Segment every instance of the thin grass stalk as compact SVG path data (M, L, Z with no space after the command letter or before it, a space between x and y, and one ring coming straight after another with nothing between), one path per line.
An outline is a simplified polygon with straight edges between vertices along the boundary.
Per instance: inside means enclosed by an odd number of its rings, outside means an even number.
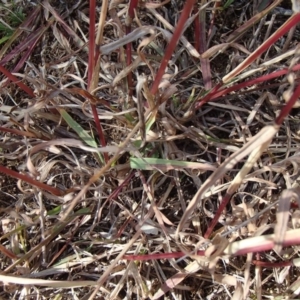
M256 85L259 83L268 81L279 77L287 74L287 73L291 71L288 68L281 70L265 75L261 76L257 78L246 81L232 86L224 89L220 91L211 92L204 97L201 101L196 104L195 108L198 109L203 106L203 105L209 101L215 100L229 93L234 91L238 91L246 87ZM296 64L292 69L292 71L296 71L300 70L300 64Z
M3 173L7 175L26 182L41 189L45 190L52 194L56 196L62 196L66 193L58 189L45 184L34 179L28 176L17 172L0 165L0 173Z
M198 48L195 47L197 51L201 54L205 52L207 50L206 35L206 11L202 9L199 13L199 16L195 18L194 25L195 23L195 41L198 40L197 44ZM209 59L200 57L200 62L202 73L204 85L205 89L209 90L212 88L210 62L209 64ZM205 5L206 4L206 0L202 0L200 4Z
M275 234L270 234L268 235L256 236L233 242L228 245L220 255L220 256L225 255L236 256L245 255L249 253L269 251L273 249L275 245ZM123 258L127 260L143 260L141 261L152 259L163 259L178 258L186 256L188 254L185 252L174 252L170 253L162 253L131 255L124 255ZM288 231L284 234L283 245L285 247L289 246L293 246L299 245L300 241L300 229L296 229ZM200 256L205 256L205 250L201 250L194 254L190 255L193 257ZM292 265L299 264L299 258L294 259L294 260L287 262L287 265ZM284 267L284 262L280 262ZM256 259L258 265L260 264L260 260L259 263ZM214 252L210 254L213 256Z
M37 138L37 137L34 133L25 131L18 130L13 128L8 128L0 126L0 131L5 132L7 132L22 136L30 137L33 138Z
M130 0L129 6L128 9L128 15L126 19L126 26L125 31L126 29L126 35L130 34L131 32L131 24L134 17L134 12L137 7L138 3L138 0ZM131 65L132 61L132 44L130 41L126 46L126 63L127 67ZM129 98L131 99L133 95L133 85L132 72L129 72L127 76L128 94Z
M221 82L219 83L206 94L201 100L201 101L195 104L195 109L198 109L206 103L210 101L211 97L219 91L219 90L223 85L223 83Z
M129 184L135 175L135 172L131 172L122 183L111 195L112 195L109 200L116 198L118 195L122 190L125 187ZM129 216L127 219L119 229L117 232L116 237L116 238L120 238L128 224L132 218Z
M98 30L96 38L96 44L95 59L95 63L97 63L101 53L100 52L100 46L103 40L103 33L105 21L107 13L108 5L108 0L104 0L102 3L101 10L101 12L99 20ZM93 75L96 76L99 74L97 73Z
M132 44L131 42L126 45L126 64L128 68L132 62ZM133 85L132 72L129 72L127 76L128 93L129 99L131 99L133 95ZM129 34L131 31L131 25L127 26L126 27L126 34Z
M280 268L290 266L291 266L294 264L290 261L274 262L267 262L263 261L253 260L252 262L254 265L266 268Z
M13 260L17 260L18 259L17 255L14 254L14 253L7 249L5 247L0 244L0 252L7 257Z
M13 82L16 84L24 91L30 96L34 98L35 96L33 91L27 86L16 77L9 72L6 68L1 65L0 66L0 72L1 72Z
M161 80L163 76L168 63L176 46L181 35L182 35L185 24L193 8L195 1L196 0L187 0L185 4L177 25L175 29L172 37L170 42L167 47L166 51L159 68L152 86L151 91L150 91L152 95L156 95Z
M91 92L90 90L94 71L95 65L95 28L96 20L95 22L96 5L96 1L94 0L90 0L90 15L89 36L89 49L88 70L88 91ZM102 147L106 147L106 142L98 114L97 110L96 105L95 105L91 103L91 106L94 119L100 141ZM109 159L107 152L103 153L105 162L107 163Z
M95 18L96 10L96 1L94 0L90 0L89 13L89 48L88 67L88 91L90 92L89 88L91 87L91 84L94 70L95 66L95 26L96 22Z
M300 13L296 13L298 14L295 14L288 20L272 35L256 50L246 59L232 71L228 74L222 78L223 83L226 83L231 81L232 79L246 68L254 61L259 57L261 56L261 54L268 50L278 39L290 30L300 22Z
M222 3L218 1L217 0L214 4L214 9L213 7L212 15L209 28L208 33L208 41L213 33L213 29L216 17L216 15L218 11L219 8L221 8Z
M152 260L165 259L169 259L180 258L186 255L186 253L182 252L168 252L166 253L158 253L150 254L130 255L124 255L123 258L124 259L131 261L131 260L142 261ZM205 251L203 250L198 250L195 255L203 256L205 255Z
M289 114L294 105L297 101L300 95L300 84L299 84L288 102L287 103L281 110L280 114L279 115L276 119L275 122L277 125L281 125L286 116Z
M51 261L47 264L47 268L48 268L52 265L53 265L56 260L66 251L66 249L71 243L74 237L74 235L76 231L77 230L72 230L71 235L72 236L68 237L67 241L65 241L63 245L60 249L53 257ZM78 221L77 225L79 223Z
M199 17L196 17L194 21L194 35L195 43L194 41L195 48L199 53L200 45L200 39L197 37L200 37L200 24ZM197 14L198 12L198 4L199 3L195 2L194 7L194 14Z
M55 18L51 18L51 20L49 20L47 25L42 28L36 29L37 30L32 29L32 32L27 36L25 41L22 43L18 45L13 49L2 59L0 63L3 65L5 65L16 58L16 56L24 52L24 51L28 51L29 46L30 47L38 41L40 37L49 27L53 22Z
M206 231L204 235L204 238L208 239L217 223L220 217L226 206L230 200L232 194L230 194L226 193L222 200L214 217Z

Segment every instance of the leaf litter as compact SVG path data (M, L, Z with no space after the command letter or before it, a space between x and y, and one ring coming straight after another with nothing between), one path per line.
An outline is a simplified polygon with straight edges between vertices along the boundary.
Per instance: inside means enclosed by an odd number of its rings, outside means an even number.
M297 9L297 2L276 1L269 5L232 1L225 4L210 1L118 2L105 0L73 3L50 1L39 3L17 1L0 6L1 17L9 22L12 12L22 10L25 18L5 41L0 53L0 107L1 237L1 298L28 299L175 299L292 299L299 296L299 123L299 29L295 26L300 20L299 13L289 14L290 9ZM90 28L95 13L95 29Z

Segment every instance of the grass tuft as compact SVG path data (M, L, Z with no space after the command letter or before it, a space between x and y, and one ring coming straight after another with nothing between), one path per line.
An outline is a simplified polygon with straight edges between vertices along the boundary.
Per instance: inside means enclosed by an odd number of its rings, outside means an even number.
M244 2L228 0L223 2L197 1L106 1L45 1L5 1L0 6L0 217L1 299L299 299L299 222L300 190L299 152L300 130L299 105L300 87L299 14L296 4L280 0Z

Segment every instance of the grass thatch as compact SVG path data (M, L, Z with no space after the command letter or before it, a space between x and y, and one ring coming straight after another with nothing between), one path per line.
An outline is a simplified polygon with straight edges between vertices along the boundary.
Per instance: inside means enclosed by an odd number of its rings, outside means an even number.
M0 164L1 286L0 299L298 299L300 294L299 253L300 238L299 133L299 27L300 18L296 1L292 4L288 1L232 1L216 2L188 0L184 2L168 1L89 1L16 1L3 1L0 7Z

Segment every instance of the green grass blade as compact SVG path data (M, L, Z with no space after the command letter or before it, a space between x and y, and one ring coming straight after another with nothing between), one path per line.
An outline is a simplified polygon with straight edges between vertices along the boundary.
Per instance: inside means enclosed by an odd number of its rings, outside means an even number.
M63 109L59 109L60 114L67 123L78 135L86 144L94 148L96 148L98 147L96 142L94 138L90 135L87 132L87 131L82 128L80 124L79 124ZM100 159L103 164L104 161L102 156L99 152L98 154Z
M86 144L92 147L97 148L97 144L95 140L82 128L80 124L79 124L63 109L59 109L60 114L67 123L78 135Z
M217 168L212 165L208 163L202 163L183 161L170 160L166 159L152 158L130 158L130 165L132 169L149 170L153 170L158 169L162 171L167 171L177 169L198 169L206 171L213 171Z

